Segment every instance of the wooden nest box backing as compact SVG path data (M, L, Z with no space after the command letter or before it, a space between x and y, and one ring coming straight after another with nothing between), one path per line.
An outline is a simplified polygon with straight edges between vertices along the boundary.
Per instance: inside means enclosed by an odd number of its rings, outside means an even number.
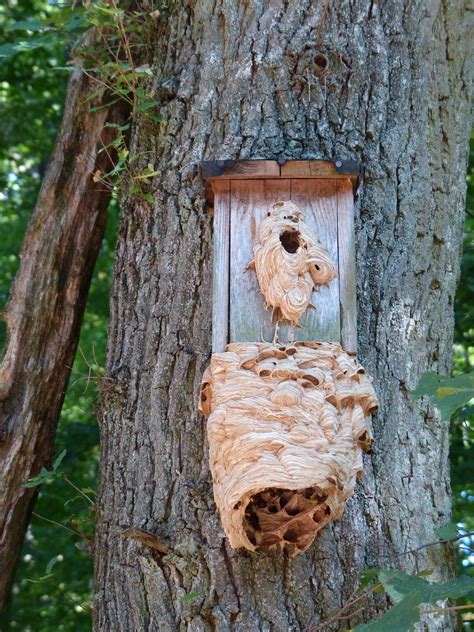
M357 477L362 473L362 452L371 446L370 414L379 406L370 379L356 359L356 328L353 191L359 173L353 163L332 163L328 161L291 161L281 164L271 161L218 162L202 164L209 200L214 209L213 356L203 379L200 409L206 415L215 499L227 537L234 548L286 549L291 556L307 549L320 529L341 516L346 500L352 495Z

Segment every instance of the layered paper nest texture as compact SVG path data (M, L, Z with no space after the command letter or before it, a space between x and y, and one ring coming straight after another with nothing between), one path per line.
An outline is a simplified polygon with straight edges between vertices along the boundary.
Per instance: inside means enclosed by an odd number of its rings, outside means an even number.
M292 556L307 548L323 525L341 516L346 500L353 492L357 476L362 471L362 448L368 448L372 438L369 416L378 404L370 379L354 357L347 354L338 344L298 342L293 345L275 346L271 344L236 343L228 345L226 352L213 354L210 366L204 375L200 410L209 418L207 424L215 498L225 531L232 546L253 550L257 547L287 548Z
M295 326L311 304L313 290L319 286L328 284L337 277L336 267L329 257L327 250L304 219L301 209L291 201L274 203L269 209L267 215L259 225L258 238L253 249L254 259L248 266L255 269L260 289L264 297L266 307L272 310L273 322L283 320Z

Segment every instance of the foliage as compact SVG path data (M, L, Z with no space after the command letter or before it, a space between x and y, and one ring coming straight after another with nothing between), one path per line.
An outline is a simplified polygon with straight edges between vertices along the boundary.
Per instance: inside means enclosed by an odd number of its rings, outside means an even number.
M399 571L372 569L379 581L373 586L372 591L382 587L395 603L379 620L357 626L354 632L385 632L389 630L393 632L409 632L420 618L420 613L439 613L447 610L442 608L419 608L423 604L431 604L451 598L457 599L474 593L474 578L463 576L441 583L431 583L418 576L410 576Z
M42 486L23 549L14 587L12 604L0 623L0 629L45 632L52 630L73 631L90 630L90 602L92 586L92 558L83 545L84 538L63 528L62 523L91 537L93 525L91 511L88 505L63 477L64 476L80 489L96 489L98 458L98 429L93 411L97 395L96 385L104 362L110 283L117 225L116 205L109 209L108 226L93 279L81 332L80 349L75 361L59 424L56 446L57 454L67 450L54 481L49 475ZM36 200L42 176L59 127L66 89L67 73L56 69L67 64L72 41L59 37L48 39L48 44L16 55L0 65L0 219L2 237L0 244L0 310L5 305L10 286L19 264L19 253L24 232ZM13 2L0 5L0 29L5 43L15 41L19 33L10 26L23 20L30 22L33 16L42 21L62 20L63 8L48 4L47 0L22 0L21 4ZM0 349L5 345L6 331L3 323L0 332ZM21 37L30 37L23 31ZM45 522L44 517L56 523Z
M426 372L421 378L417 388L411 393L415 397L419 397L425 395L431 395L444 420L449 420L455 412L474 398L474 375L462 374L451 377L443 376L433 372Z
M359 574L359 586L337 612L314 628L310 632L319 632L363 613L369 598L374 593L384 593L396 604L377 620L355 626L354 632L384 632L388 630L395 632L410 632L423 615L432 614L440 615L459 610L474 610L474 604L470 603L456 606L446 605L447 600L459 599L474 595L474 578L464 575L445 582L430 582L422 578L432 575L433 570L427 569L411 576L400 571L389 569L370 568ZM453 541L460 537L453 525L447 525L443 530L454 534L449 541ZM428 544L428 546L440 545L440 541ZM435 606L437 602L443 605Z
M89 108L92 112L122 100L130 105L132 121L140 112L142 121L158 124L161 120L157 111L159 104L151 90L151 80L155 74L149 63L140 63L146 60L147 53L145 44L149 30L155 29L162 14L159 10L150 11L149 3L134 1L119 3L115 0L80 3L73 2L70 6L64 5L52 13L40 11L35 18L26 13L25 19L7 19L3 27L4 42L0 47L0 60L15 63L25 53L43 52L55 55L58 49L65 48L69 53L68 58L62 66L55 64L54 70L70 72L77 67L95 83L96 88L89 97L90 102L97 97L106 95L107 104ZM109 124L119 130L111 146L104 146L102 151L107 151L112 147L116 150L118 158L116 165L107 173L95 172L94 181L100 181L111 188L115 186L116 176L126 172L133 180L132 193L138 194L151 203L153 199L145 186L158 172L148 160L144 168L131 170L131 156L127 146L130 121L122 126ZM89 37L79 37L93 26L95 32ZM146 157L142 154L134 157L134 161L141 164Z

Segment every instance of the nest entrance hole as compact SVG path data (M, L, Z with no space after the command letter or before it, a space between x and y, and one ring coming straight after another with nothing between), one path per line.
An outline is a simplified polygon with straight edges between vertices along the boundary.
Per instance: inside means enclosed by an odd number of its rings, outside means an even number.
M297 251L300 245L300 234L298 230L287 229L280 234L280 241L282 245L286 252L293 254Z
M289 554L293 556L307 549L312 542L317 531L329 521L331 512L330 508L327 504L327 495L318 486L297 490L292 490L277 488L268 488L252 496L247 505L243 521L244 530L250 542L258 548L267 549L287 549Z

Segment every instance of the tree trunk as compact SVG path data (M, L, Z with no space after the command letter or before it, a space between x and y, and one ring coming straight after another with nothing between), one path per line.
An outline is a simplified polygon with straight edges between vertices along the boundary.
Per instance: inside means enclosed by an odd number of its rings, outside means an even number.
M104 107L96 112L90 112L91 105L105 105L111 95L91 101L89 97L98 85L77 69L71 76L62 127L42 185L37 204L30 222L22 250L21 263L4 316L7 322L9 338L0 372L0 611L8 595L29 519L39 488L25 489L23 484L50 464L54 449L55 432L77 344L90 281L103 235L111 187L92 179L96 169L106 174L113 166L113 152L99 151L112 141L115 133L113 129L103 127L107 121L121 123L125 115L124 106Z
M107 366L108 385L103 397L100 501L96 548L95 630L303 631L335 614L356 586L358 573L365 568L394 566L410 572L432 567L435 580L451 573L451 560L437 547L404 556L398 554L436 539L435 529L450 520L448 428L431 405L412 401L408 393L425 369L450 370L453 324L453 301L459 267L463 219L468 112L464 3L454 0L419 2L345 0L338 3L289 1L228 3L200 1L178 3L157 36L160 84L156 93L164 97L161 128L153 135L144 119L135 125L132 154L153 151L162 174L156 181L156 200L153 206L133 194L124 195L113 292ZM295 558L229 549L212 498L204 423L197 410L200 381L210 356L211 290L211 218L205 207L198 165L202 159L248 159L252 158L326 158L359 160L366 170L356 209L359 328L359 358L373 378L382 409L375 419L375 449L365 460L364 475L340 522L325 528L309 551ZM371 602L362 614L331 629L345 629L380 612L387 601ZM451 630L451 623L430 621L429 630ZM192 591L199 594L189 601L179 599Z

